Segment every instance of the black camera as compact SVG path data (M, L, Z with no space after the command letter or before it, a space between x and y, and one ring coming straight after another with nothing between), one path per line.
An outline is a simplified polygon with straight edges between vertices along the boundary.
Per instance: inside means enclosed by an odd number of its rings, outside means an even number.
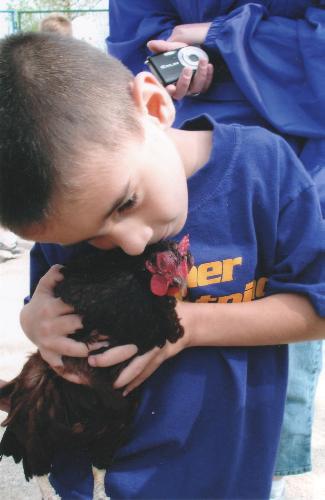
M178 79L184 67L188 67L192 69L194 74L198 66L200 58L209 61L208 55L201 48L194 46L187 46L182 48L175 50L148 57L145 62L148 66L150 70L160 81L164 86L175 83Z

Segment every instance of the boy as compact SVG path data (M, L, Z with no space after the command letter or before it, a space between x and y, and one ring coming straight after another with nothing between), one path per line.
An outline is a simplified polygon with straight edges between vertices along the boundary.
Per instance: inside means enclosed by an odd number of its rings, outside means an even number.
M187 123L182 130L171 129L175 109L167 93L149 72L134 77L119 63L81 42L43 34L27 34L8 38L0 47L0 208L1 222L22 236L37 241L32 254L32 297L21 313L22 327L51 365L62 371L61 355L88 356L87 348L66 337L83 323L68 306L53 297L53 287L61 277L57 265L46 272L51 264L66 262L72 254L120 247L131 256L141 253L147 244L169 237L179 239L188 232L195 264L189 276L189 301L176 305L186 335L176 343L134 358L115 383L126 393L144 381L141 401L130 439L121 449L107 478L107 494L114 498L268 498L282 418L287 376L287 342L324 337L324 229L314 184L284 141L261 128L219 125L206 115ZM90 498L92 487L87 456L59 456L53 470L52 482L63 499ZM137 354L134 346L124 346L88 358L93 366L110 365Z

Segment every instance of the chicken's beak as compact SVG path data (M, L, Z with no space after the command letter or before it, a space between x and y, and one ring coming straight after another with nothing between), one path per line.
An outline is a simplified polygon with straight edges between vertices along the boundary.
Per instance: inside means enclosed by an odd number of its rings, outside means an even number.
M171 296L175 297L177 300L181 300L186 296L187 292L187 280L180 276L177 276L173 278L173 280L172 284L169 288L168 291L168 295Z

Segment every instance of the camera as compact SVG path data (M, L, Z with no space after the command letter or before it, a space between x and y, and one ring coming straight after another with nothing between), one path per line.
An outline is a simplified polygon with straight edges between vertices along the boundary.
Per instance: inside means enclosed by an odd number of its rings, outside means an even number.
M148 57L145 62L148 66L150 70L160 81L164 86L175 83L179 78L183 68L188 67L192 69L194 74L198 66L200 58L209 61L208 55L201 48L194 46L187 46L175 50Z

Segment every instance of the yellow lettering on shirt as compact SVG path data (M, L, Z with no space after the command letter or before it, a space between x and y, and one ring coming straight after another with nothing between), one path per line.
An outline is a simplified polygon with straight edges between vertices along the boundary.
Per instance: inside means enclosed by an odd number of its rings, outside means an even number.
M218 302L218 297L215 297L211 295L202 295L204 296L200 296L196 301L196 302L201 303L207 303L214 302Z
M197 267L194 265L193 265L187 277L187 284L188 288L193 288L197 286L197 273L198 275Z
M262 276L259 280L255 280L248 282L245 286L243 293L238 292L223 296L203 295L197 298L195 302L204 303L233 303L248 302L264 296L265 294L265 286L267 282L268 278Z
M222 261L215 261L201 264L197 267L193 266L188 276L188 288L194 288L198 286L206 286L223 282L228 282L234 280L234 267L242 265L242 257L237 257L235 258L225 259Z
M260 298L264 297L265 293L265 287L268 280L268 278L264 277L262 277L257 281L255 294L256 296L256 298Z
M190 271L188 277L188 288L193 288L219 284L229 282L236 280L235 273L237 274L237 283L239 271L238 267L243 265L243 258L240 256L237 257L203 263L198 266L193 266ZM234 293L222 296L218 296L218 292L219 286L216 286L216 295L203 295L197 298L195 302L206 303L230 303L249 302L253 300L261 298L265 296L265 289L268 278L262 277L257 280L252 280L245 284L244 290L241 285L241 290L235 289ZM230 288L233 289L234 285Z
M241 293L235 293L227 296L223 296L218 298L218 303L238 303L242 302L243 296Z
M252 301L255 297L255 292L256 282L255 280L246 284L245 289L243 296L243 302L245 302Z
M197 282L198 286L205 286L217 283L220 283L222 276L222 261L214 261L216 262L205 263L200 265L198 269L198 273Z
M237 258L230 259L226 259L221 262L223 262L223 266L222 281L223 282L233 281L233 271L235 266L243 265L242 264L242 257L235 257Z

